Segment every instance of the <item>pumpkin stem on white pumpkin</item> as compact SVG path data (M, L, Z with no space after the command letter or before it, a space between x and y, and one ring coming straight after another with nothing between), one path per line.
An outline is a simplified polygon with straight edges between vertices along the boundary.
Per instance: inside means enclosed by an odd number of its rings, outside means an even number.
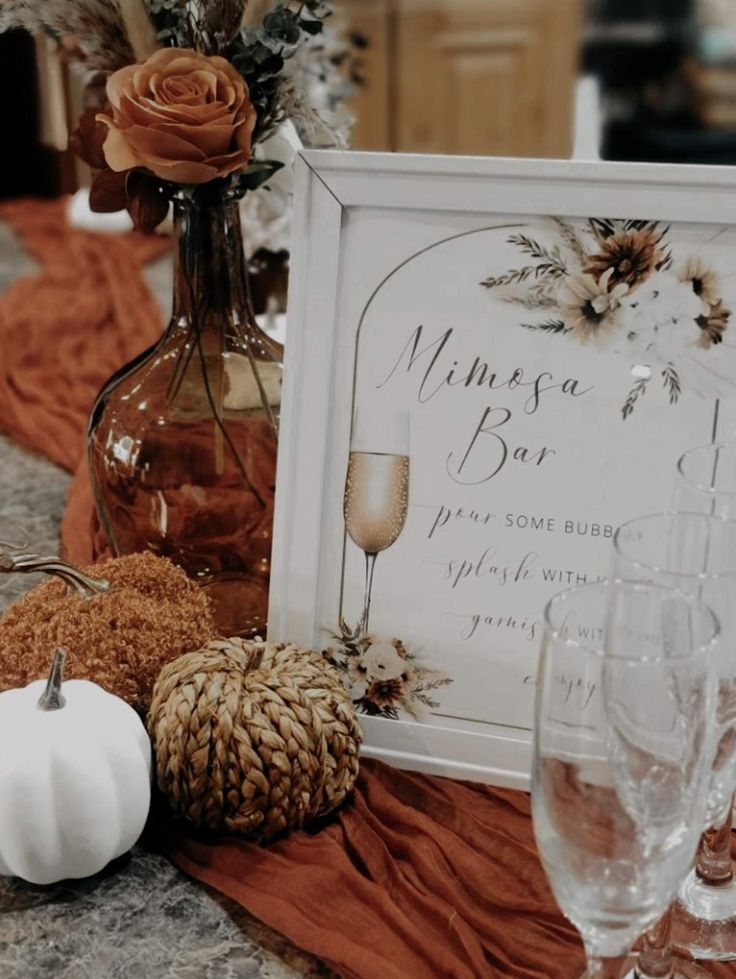
M51 711L63 708L66 702L61 690L64 666L67 654L65 648L59 647L55 652L50 672L45 689L37 704L38 709L44 711Z

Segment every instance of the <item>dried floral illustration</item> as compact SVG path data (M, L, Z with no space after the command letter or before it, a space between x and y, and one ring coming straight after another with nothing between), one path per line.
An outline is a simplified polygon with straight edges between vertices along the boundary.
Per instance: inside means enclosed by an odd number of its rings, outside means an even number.
M487 277L480 284L503 300L535 314L522 320L520 327L611 350L627 360L629 390L620 410L623 420L630 418L655 377L660 379L662 394L672 406L680 400L683 390L691 388L706 397L717 397L733 390L733 383L718 360L720 345L731 347L728 339L732 313L725 300L720 273L702 256L694 253L678 260L670 228L657 221L592 218L582 224L555 217L540 224L538 230L510 235L506 240L524 256L518 267Z
M411 652L399 638L385 639L369 634L353 640L340 635L333 636L336 645L329 647L324 653L342 675L345 686L359 711L368 715L398 720L403 716L419 721L425 720L429 710L438 708L439 704L432 692L453 682L451 678L440 672L423 665L416 653Z

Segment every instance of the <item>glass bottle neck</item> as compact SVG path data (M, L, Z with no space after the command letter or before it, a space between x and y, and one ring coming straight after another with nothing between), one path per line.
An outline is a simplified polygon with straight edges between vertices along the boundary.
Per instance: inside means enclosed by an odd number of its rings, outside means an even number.
M192 327L201 331L239 326L244 327L249 323L246 268L238 203L238 199L228 199L214 203L203 205L184 200L174 200L174 218L176 245L172 325Z

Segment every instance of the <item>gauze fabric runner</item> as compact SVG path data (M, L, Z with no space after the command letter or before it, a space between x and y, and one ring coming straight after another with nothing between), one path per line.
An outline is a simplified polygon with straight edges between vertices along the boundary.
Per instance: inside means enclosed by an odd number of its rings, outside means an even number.
M0 297L0 428L22 444L41 453L74 475L62 528L63 552L71 562L84 565L110 553L95 517L86 464L85 439L88 415L99 389L114 372L153 343L162 333L162 315L144 280L142 266L171 247L168 238L132 233L121 235L95 233L71 228L66 221L66 199L52 201L28 200L0 204L0 217L14 229L22 247L40 265L39 271L17 280Z
M179 868L229 897L348 979L575 979L584 965L579 938L557 909L535 851L527 794L395 770L367 759L351 801L319 827L295 833L265 849L232 837L204 839L158 815L152 822L151 837ZM0 297L0 429L75 474L63 523L63 547L70 560L86 564L105 553L106 543L94 516L84 454L86 419L99 388L114 371L152 343L161 332L161 314L142 277L143 265L168 247L165 239L134 234L114 236L70 229L65 222L65 202L23 201L0 205L0 218L11 224L29 255L41 265L39 271L14 283ZM708 966L715 979L734 979L734 964Z
M230 837L208 842L164 823L158 834L158 846L184 871L230 897L303 948L315 954L340 976L352 979L470 979L508 977L523 979L576 979L584 963L577 934L557 910L536 855L526 794L396 770L375 761L364 760L353 798L325 824L311 832L301 831L264 849Z

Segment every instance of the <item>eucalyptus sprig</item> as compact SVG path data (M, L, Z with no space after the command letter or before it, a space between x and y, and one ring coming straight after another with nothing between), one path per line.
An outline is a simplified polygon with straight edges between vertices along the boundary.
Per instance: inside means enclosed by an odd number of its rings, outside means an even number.
M228 58L245 79L249 87L251 100L258 111L258 120L254 137L255 142L265 138L283 121L284 113L279 99L286 63L306 41L322 32L325 20L332 12L330 4L320 0L305 0L297 5L281 0L265 15L259 24L245 28L234 40L227 53Z

